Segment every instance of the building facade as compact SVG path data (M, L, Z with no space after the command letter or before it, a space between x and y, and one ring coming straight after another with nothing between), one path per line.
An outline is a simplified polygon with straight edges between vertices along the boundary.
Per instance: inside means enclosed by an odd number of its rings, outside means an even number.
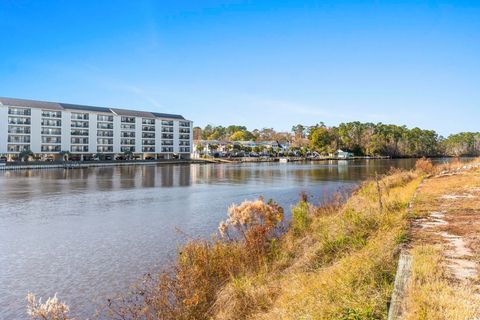
M175 158L190 159L192 140L192 121L186 119L180 115L138 111L104 107L96 107L80 105L9 98L0 98L0 154L12 159L23 151L30 151L42 158L53 157L68 151L73 158L89 159L96 158L100 155L115 158L125 154L132 154L138 158L170 159Z

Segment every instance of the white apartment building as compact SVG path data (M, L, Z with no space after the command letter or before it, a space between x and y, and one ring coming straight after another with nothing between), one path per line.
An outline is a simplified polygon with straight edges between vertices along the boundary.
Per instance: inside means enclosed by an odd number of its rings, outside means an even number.
M129 110L106 107L94 107L90 106L0 97L0 154L11 158L17 156L20 152L29 150L43 158L50 157L57 157L62 152L68 151L73 158L90 159L102 155L106 155L110 158L131 152L138 157L142 158L167 159L177 158L186 159L190 158L192 139L192 122L179 115Z

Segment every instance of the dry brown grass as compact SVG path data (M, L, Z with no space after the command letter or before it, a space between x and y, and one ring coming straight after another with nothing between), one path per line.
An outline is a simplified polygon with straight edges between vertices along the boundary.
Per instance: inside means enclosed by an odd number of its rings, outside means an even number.
M442 249L437 246L425 245L427 246L417 246L412 251L413 261L412 280L408 290L408 297L406 303L406 307L407 313L405 318L409 320L460 320L477 319L480 315L480 297L473 287L451 281L448 277L445 271L445 260L442 253Z
M430 159L422 158L416 161L415 169L420 172L425 174L429 174L433 173L434 169L434 167L432 162Z
M412 240L410 245L413 258L413 274L406 301L407 319L480 319L480 300L478 279L472 279L470 275L480 264L480 240L478 236L480 229L480 170L471 165L479 162L475 161L467 164L459 162L442 166L436 170L440 175L428 179L421 188L414 205L415 216L423 218L414 223L411 236ZM452 244L452 238L457 240Z

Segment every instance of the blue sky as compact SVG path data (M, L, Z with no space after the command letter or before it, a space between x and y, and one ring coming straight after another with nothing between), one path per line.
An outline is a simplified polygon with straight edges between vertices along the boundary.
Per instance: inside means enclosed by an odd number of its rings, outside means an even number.
M118 107L183 114L201 127L209 123L218 125L243 124L250 128L273 127L279 130L288 130L297 122L309 125L322 121L329 125L355 120L401 124L435 130L444 135L460 131L480 131L480 1L185 1L75 1L43 1L1 0L0 5L0 96Z

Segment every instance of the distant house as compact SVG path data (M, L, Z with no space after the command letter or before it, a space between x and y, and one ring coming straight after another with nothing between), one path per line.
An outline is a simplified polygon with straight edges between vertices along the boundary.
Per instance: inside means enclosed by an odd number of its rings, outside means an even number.
M337 150L335 154L337 158L345 159L350 158L354 156L354 154L346 151L344 151L340 149L338 150Z

